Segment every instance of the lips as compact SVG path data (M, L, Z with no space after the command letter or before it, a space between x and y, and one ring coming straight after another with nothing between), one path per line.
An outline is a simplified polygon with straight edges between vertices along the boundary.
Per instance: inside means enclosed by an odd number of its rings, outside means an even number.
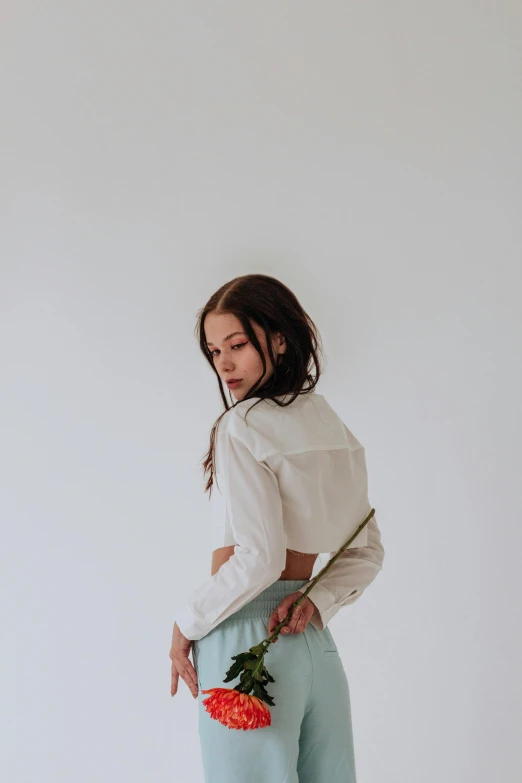
M226 385L230 385L236 383L237 383L242 379L227 379L226 383L228 384Z

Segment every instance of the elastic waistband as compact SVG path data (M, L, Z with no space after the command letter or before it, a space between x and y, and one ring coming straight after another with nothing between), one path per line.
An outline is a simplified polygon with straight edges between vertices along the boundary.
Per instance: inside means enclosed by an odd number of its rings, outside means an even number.
M311 580L303 579L301 580L278 580L265 589L242 607L223 621L242 618L249 618L266 617L268 618L281 601L289 594L296 591Z

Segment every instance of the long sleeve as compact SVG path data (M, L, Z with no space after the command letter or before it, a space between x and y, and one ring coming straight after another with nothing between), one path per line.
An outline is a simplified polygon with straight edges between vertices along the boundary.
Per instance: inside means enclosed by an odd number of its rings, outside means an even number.
M220 423L216 440L216 459L228 515L228 521L235 542L234 553L216 573L195 590L181 607L175 619L185 638L199 640L278 579L285 566L287 538L283 525L283 512L277 477L264 461L256 459L248 443L244 420L232 413L227 413Z
M317 607L310 621L319 630L323 630L334 615L344 606L354 603L380 572L384 558L384 548L381 541L381 536L375 514L367 524L368 537L367 546L346 549L326 574L325 573L307 595ZM297 591L303 593L310 584L311 579ZM337 553L331 552L330 559Z

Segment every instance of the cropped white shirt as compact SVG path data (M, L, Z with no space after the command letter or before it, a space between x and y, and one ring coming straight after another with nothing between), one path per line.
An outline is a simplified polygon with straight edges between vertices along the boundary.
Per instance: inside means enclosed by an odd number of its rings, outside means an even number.
M289 406L280 407L275 402L254 397L240 402L227 412L219 422L215 448L215 474L211 498L211 518L208 532L212 549L234 545L234 553L215 574L198 587L180 607L175 621L187 639L199 640L278 579L286 566L286 548L307 553L328 553L328 559L340 549L368 515L372 507L368 498L368 481L364 449L323 396L313 391L298 396ZM350 545L312 589L308 595L318 609L310 621L321 631L341 607L354 602L379 573L385 556L375 514ZM278 399L286 402L292 395L280 395ZM311 580L299 589L303 593Z

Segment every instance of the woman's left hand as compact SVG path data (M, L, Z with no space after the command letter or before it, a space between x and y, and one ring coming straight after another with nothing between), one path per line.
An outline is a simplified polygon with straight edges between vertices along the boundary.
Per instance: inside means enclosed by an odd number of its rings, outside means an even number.
M171 690L171 697L177 693L179 676L186 682L194 698L197 698L199 690L197 674L195 669L189 657L189 653L193 644L193 640L189 640L184 636L176 623L174 625L171 648L169 655L172 661Z
M311 599L307 596L299 606L295 607L290 618L284 626L280 629L280 633L302 633L308 624L316 608ZM283 600L270 616L268 624L269 636L280 623L288 613L293 603L302 597L303 593L296 591L286 596ZM278 636L275 641L279 638Z

